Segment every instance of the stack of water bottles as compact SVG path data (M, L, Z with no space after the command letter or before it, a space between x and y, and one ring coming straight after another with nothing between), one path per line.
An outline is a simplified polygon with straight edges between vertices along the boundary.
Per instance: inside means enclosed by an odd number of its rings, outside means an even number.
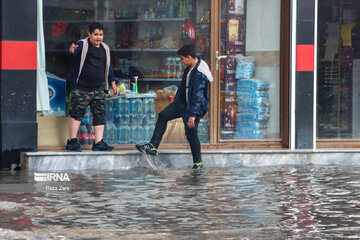
M266 136L267 121L269 117L269 109L268 94L269 86L268 82L257 79L242 79L237 81L237 101L238 107L236 117L236 135L235 133L237 139L264 139Z
M77 136L78 139L80 144L83 145L90 145L94 143L95 137L94 129L92 125L91 116L91 112L89 107L88 107L85 112L83 119L81 122Z
M148 93L144 94L127 94L115 97L110 97L106 99L106 123L104 131L104 138L107 143L116 145L125 144L146 143L150 141L155 126L156 118L155 98L157 94L153 93Z
M267 122L269 117L269 103L268 99L269 83L263 80L252 78L255 70L254 58L251 56L244 56L238 53L235 57L237 63L236 65L235 78L238 79L237 84L237 101L238 107L236 117L236 130L235 135L236 139L264 139L266 135Z

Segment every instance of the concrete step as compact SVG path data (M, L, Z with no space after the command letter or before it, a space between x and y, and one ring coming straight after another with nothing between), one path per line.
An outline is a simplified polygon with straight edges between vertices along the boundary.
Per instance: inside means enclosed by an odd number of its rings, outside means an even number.
M156 157L141 154L137 151L127 151L99 152L88 151L78 152L23 152L21 158L21 168L33 171L52 171L100 169L105 170L122 170L140 167L146 167L149 163L153 163L157 166L168 168L184 168L192 166L192 156L190 150L169 150L159 151L160 155ZM202 158L206 167L255 167L285 165L314 164L319 165L339 165L360 166L360 149L318 149L314 150L202 150Z

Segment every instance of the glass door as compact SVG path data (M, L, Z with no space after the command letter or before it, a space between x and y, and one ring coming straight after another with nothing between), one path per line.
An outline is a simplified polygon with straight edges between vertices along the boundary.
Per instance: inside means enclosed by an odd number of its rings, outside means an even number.
M216 54L216 67L220 74L220 92L219 131L219 141L240 140L253 140L280 139L280 52L281 0L221 0L220 31L221 39L219 48Z

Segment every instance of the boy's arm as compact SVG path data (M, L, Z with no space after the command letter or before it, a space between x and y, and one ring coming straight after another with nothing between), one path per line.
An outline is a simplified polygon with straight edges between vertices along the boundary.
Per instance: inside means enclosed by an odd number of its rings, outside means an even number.
M118 94L118 89L115 81L114 74L112 67L112 65L110 62L109 71L108 81L112 88L114 92L114 95L117 96Z
M110 63L109 70L108 81L110 85L111 83L111 82L115 81L115 78L111 62Z
M202 90L204 83L202 82L207 81L207 78L202 74L201 73L199 78L194 78L195 81L192 88L192 95L189 97L191 98L190 100L191 104L189 110L189 117L196 117L200 115L201 113L201 99L199 95Z

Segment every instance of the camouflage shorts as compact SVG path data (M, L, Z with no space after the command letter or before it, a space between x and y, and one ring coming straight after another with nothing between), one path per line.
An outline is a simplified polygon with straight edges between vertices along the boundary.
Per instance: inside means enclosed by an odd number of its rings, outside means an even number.
M82 121L86 109L89 105L90 107L93 118L93 126L101 125L105 125L105 116L106 112L105 105L105 93L103 88L100 88L93 91L88 91L80 89L76 89L72 91L72 96L70 102L70 108L69 115L73 118L78 121Z

